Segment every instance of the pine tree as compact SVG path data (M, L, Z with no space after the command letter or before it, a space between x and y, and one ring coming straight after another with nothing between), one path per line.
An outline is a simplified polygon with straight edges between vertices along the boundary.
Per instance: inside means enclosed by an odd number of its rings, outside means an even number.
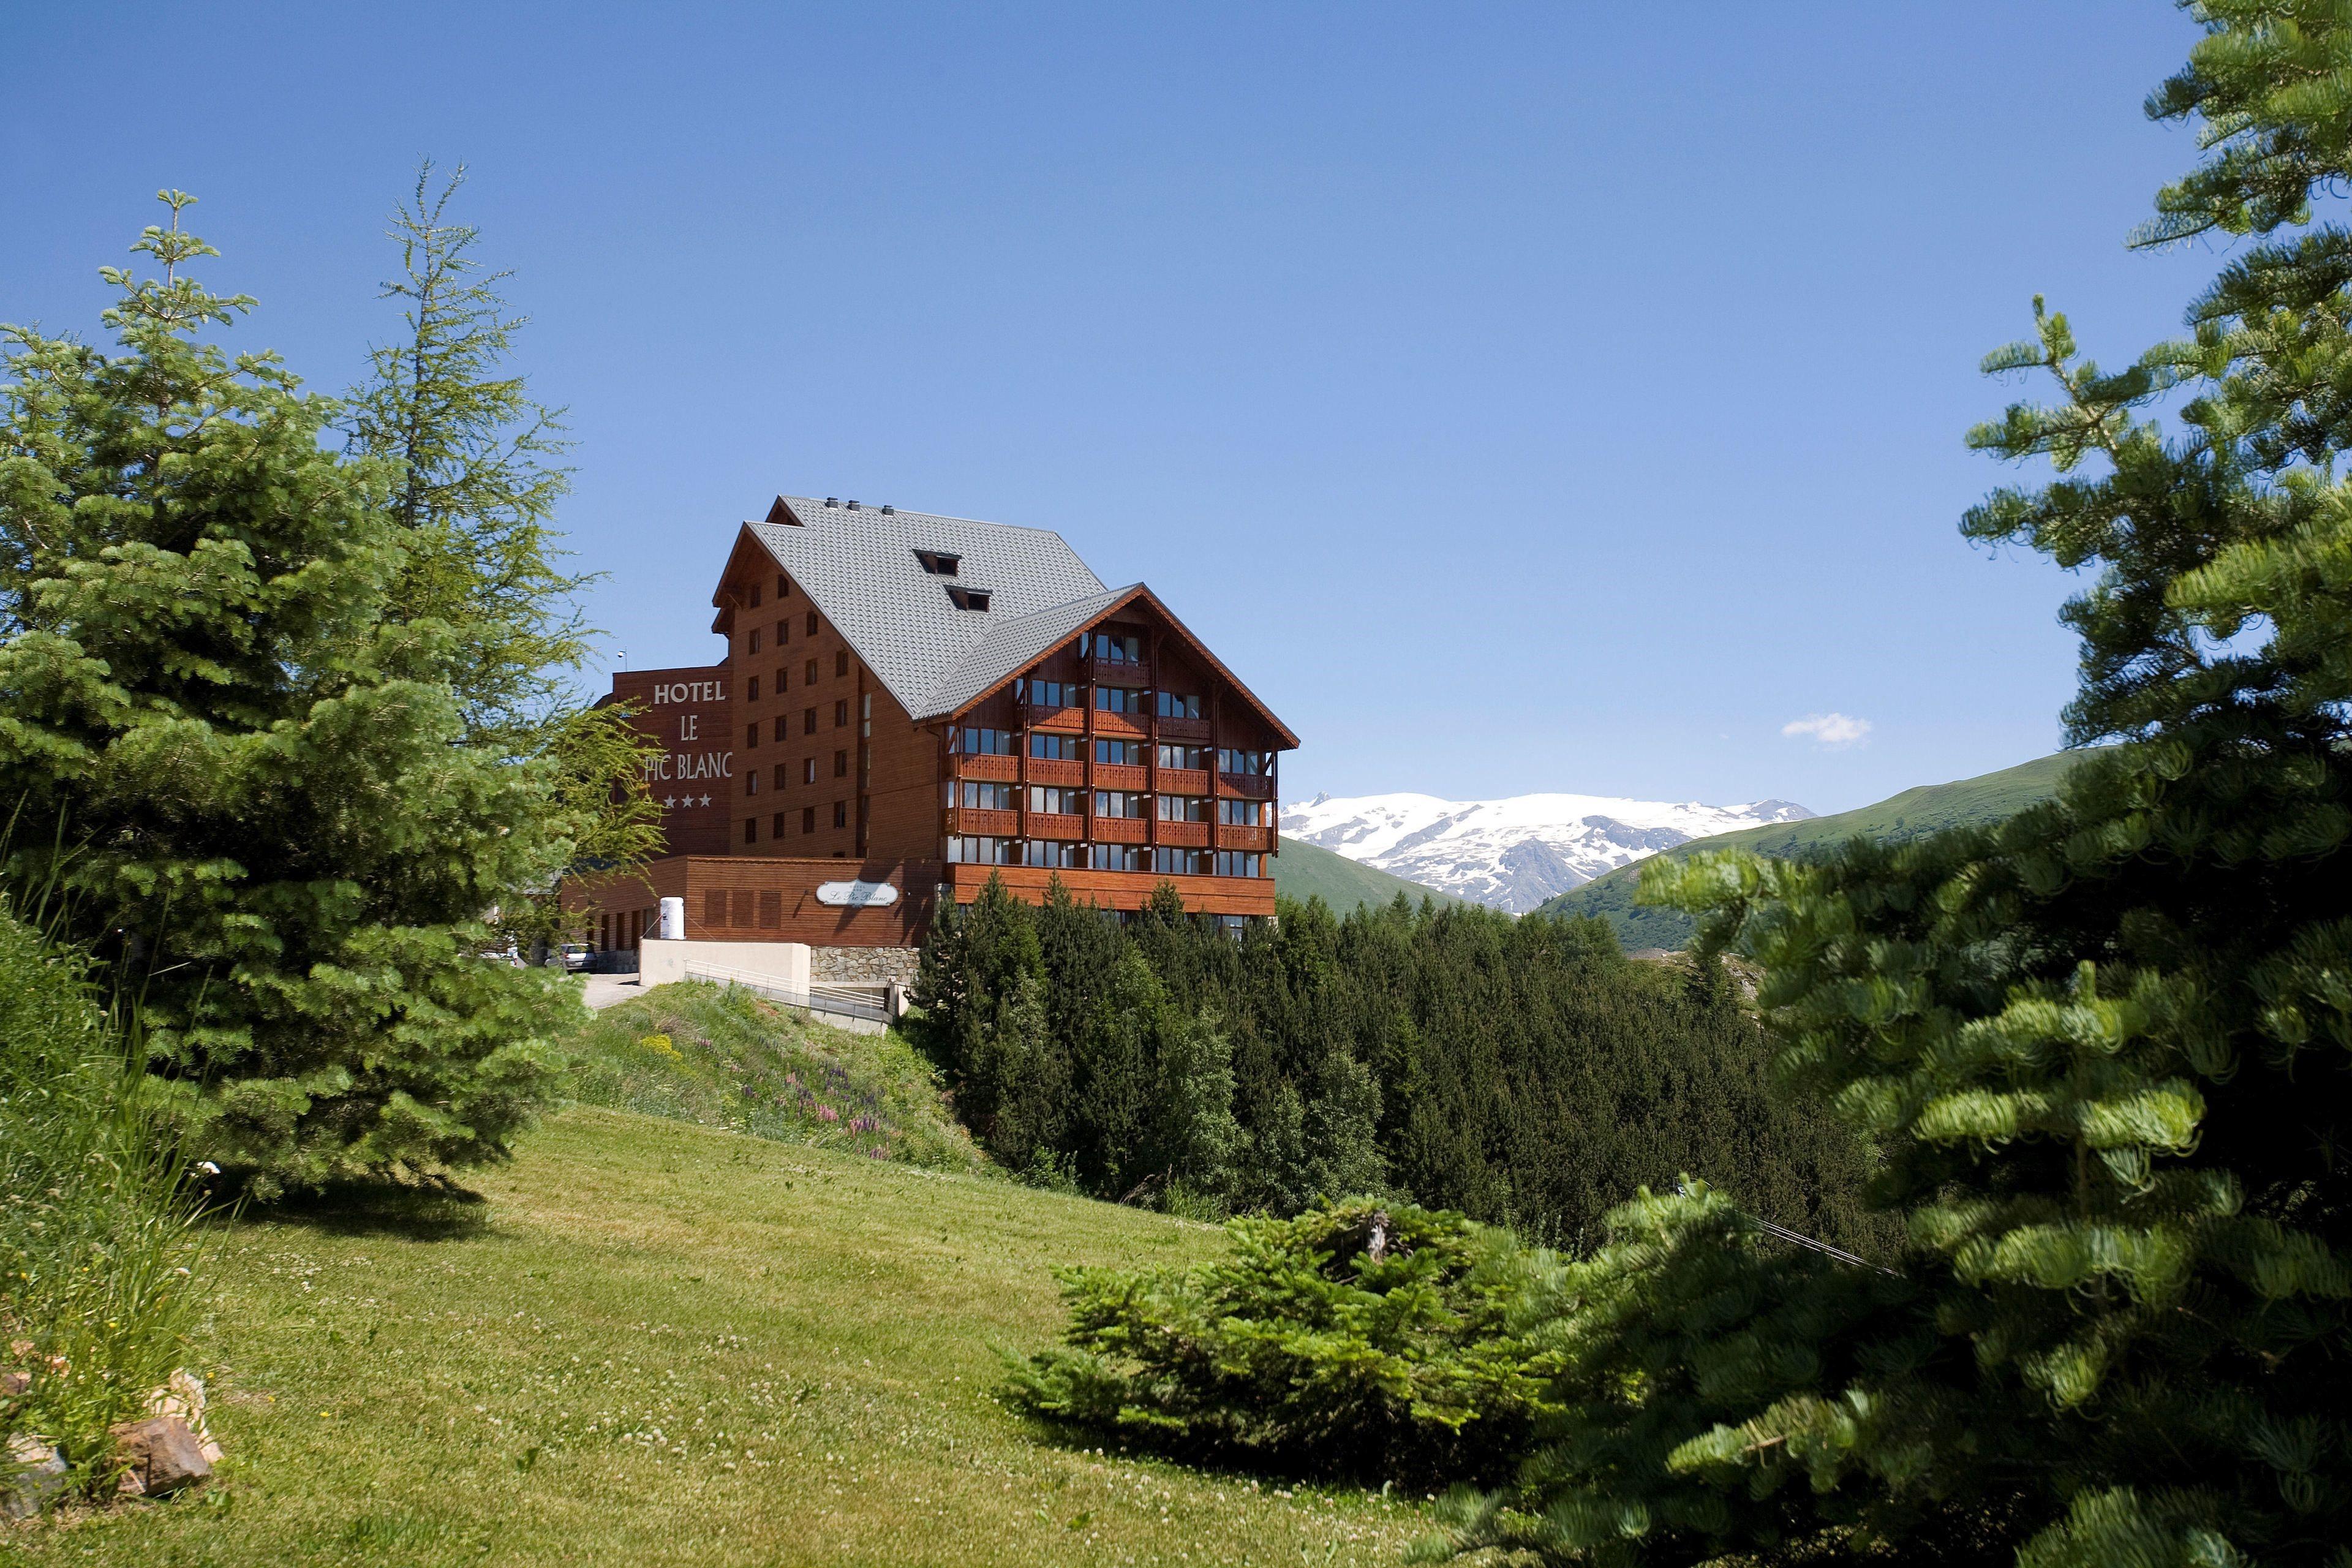
M215 251L180 226L188 197L170 192L171 226L148 227L135 248L161 266L160 279L105 268L121 297L105 315L122 353L11 327L0 430L0 798L21 804L11 849L16 871L37 880L61 857L77 928L144 998L152 1069L194 1152L252 1174L257 1187L496 1159L546 1084L573 1003L555 977L496 963L486 915L566 864L580 823L552 801L548 768L470 746L458 689L468 649L440 623L390 613L408 557L387 502L400 477L389 464L321 445L340 412L266 353L229 355L199 334L232 325L254 302L206 290L184 268Z
M1900 1281L1857 1303L1853 1272L1814 1260L1733 1262L1702 1234L1722 1217L1694 1199L1626 1219L1606 1285L1633 1309L1582 1329L1587 1364L1648 1365L1657 1400L1596 1384L1569 1391L1577 1414L1517 1497L1465 1518L1457 1545L1524 1544L1551 1561L1827 1560L2345 1568L2352 1527L2352 492L2339 472L2352 426L2352 233L2315 215L2352 177L2352 19L2335 5L2216 1L2194 7L2208 34L2149 111L2203 122L2204 163L2160 195L2144 245L2216 231L2256 237L2188 312L2193 334L2111 373L2080 359L2067 319L2035 303L2035 336L1989 357L1989 371L2047 376L2054 401L2016 404L1970 442L2004 458L2049 458L2055 481L1998 490L1964 520L1970 539L2026 544L2095 578L2063 612L2084 647L2069 738L2094 751L2054 801L2004 824L1885 847L1860 843L1814 866L1718 857L1654 869L1646 888L1699 914L1707 949L1736 942L1767 967L1759 999L1787 1078L1833 1104L1885 1152L1873 1194L1908 1227ZM1661 1400L1684 1384L1709 1396L1660 1426ZM2147 410L2176 398L2181 432L2168 436Z

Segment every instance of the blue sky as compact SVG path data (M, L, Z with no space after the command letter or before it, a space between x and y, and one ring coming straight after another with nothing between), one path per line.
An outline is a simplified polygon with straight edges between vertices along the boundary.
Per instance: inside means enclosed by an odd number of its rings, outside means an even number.
M2111 360L2169 333L2217 254L2124 250L2154 188L2194 158L2190 133L2145 121L2139 101L2183 58L2194 27L2160 0L2039 4L1392 5L0 7L0 319L94 332L100 265L119 261L164 184L197 193L196 226L226 253L208 277L262 301L236 341L278 348L320 388L342 386L394 320L373 288L395 265L381 229L422 155L472 166L461 205L532 319L520 363L541 397L570 407L579 475L562 520L582 565L610 573L588 609L634 667L709 660L708 593L736 525L787 489L1060 529L1108 582L1149 581L1307 740L1286 767L1286 795L1415 790L1469 798L1549 789L1727 803L1774 795L1834 810L2053 750L2074 652L2053 616L2068 579L2031 557L1971 550L1953 525L2002 470L1960 443L2011 392L1975 373L1983 352L2023 332L2038 289Z

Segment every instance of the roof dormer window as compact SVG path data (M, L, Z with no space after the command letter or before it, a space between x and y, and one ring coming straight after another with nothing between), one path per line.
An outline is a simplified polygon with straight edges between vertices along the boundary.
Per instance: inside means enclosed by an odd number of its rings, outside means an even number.
M929 574L952 577L958 574L961 558L959 554L937 550L917 549L913 552L923 569Z
M946 592L953 603L960 608L971 611L984 612L990 608L991 594L990 590L948 585Z

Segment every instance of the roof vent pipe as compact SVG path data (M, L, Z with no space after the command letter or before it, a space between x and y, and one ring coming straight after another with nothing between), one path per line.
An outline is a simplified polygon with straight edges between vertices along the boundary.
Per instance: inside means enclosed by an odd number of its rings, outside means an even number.
M880 509L882 515L894 515L895 510L893 505L885 504Z
M839 502L837 498L832 497L827 497L824 503L829 508L838 507Z
M859 510L859 502L856 500L852 499L846 501L846 510Z

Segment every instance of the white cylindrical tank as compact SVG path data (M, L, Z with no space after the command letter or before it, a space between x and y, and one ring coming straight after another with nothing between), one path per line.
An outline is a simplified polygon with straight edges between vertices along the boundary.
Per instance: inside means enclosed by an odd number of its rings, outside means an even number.
M659 900L658 926L658 939L664 941L685 941L685 900L681 897L665 897Z

